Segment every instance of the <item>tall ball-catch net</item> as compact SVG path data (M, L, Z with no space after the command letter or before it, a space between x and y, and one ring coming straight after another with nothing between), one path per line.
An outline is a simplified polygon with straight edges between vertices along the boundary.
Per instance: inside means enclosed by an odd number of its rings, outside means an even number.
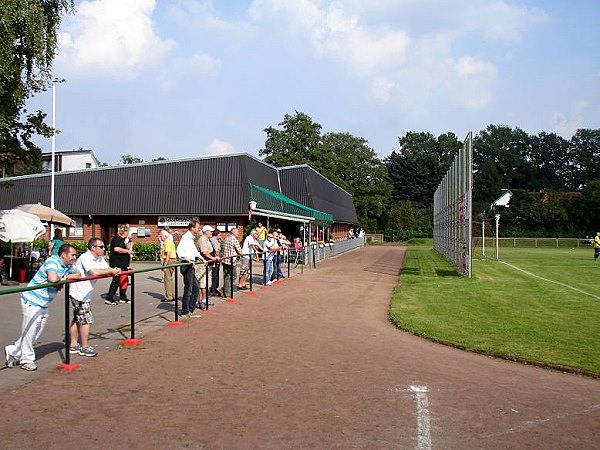
M472 272L472 167L472 132L465 137L462 148L434 194L434 203L433 220L434 250L441 254L465 275L471 278Z

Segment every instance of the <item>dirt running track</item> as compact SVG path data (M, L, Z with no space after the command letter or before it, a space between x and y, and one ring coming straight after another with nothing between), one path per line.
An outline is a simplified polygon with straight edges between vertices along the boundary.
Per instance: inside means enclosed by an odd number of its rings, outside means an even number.
M398 330L388 322L387 311L404 252L399 247L370 247L327 261L317 269L246 297L234 304L222 304L200 319L188 319L183 327L165 327L145 338L140 348L115 350L82 361L80 370L67 374L56 370L20 388L0 392L0 447L9 449L122 448L160 449L201 448L229 449L338 448L343 449L436 448L441 449L492 448L598 448L600 444L600 381L579 376L554 372L472 354L434 344ZM421 386L427 392L415 392L410 386Z

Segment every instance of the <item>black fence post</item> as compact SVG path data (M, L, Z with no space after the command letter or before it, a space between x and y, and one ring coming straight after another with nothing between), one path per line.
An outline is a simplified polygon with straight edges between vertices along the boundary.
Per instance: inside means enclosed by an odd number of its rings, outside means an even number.
M250 288L249 286L250 291L252 291L253 281L253 265L254 253L251 253L249 256L249 282Z
M65 286L65 364L70 365L70 292L69 285L68 282Z
M231 262L230 267L230 293L232 300L234 297L234 286L233 288L234 283L235 265L235 259L233 258L229 261Z
M176 266L173 273L174 277L174 293L175 299L174 303L175 315L175 322L179 321L178 320L178 271L179 267L177 266Z
M131 321L130 326L131 330L130 335L131 339L135 339L135 280L134 273L131 273L131 298L130 313Z
M205 265L205 282L206 286L205 291L206 298L205 299L205 308L207 312L209 308L209 270L210 266L209 265ZM202 299L200 304L201 306L202 304Z

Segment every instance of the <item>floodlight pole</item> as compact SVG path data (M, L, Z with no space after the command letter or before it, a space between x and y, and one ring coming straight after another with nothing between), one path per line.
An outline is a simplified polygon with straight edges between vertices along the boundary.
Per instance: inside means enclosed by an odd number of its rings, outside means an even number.
M499 258L499 236L498 238L499 226L500 214L495 214L495 222L496 234L495 238L496 252L496 260L500 259Z

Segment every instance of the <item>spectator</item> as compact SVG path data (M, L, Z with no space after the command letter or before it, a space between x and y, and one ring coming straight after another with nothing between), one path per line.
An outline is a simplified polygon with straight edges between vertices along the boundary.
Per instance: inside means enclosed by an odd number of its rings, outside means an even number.
M92 311L90 307L96 280L85 280L70 285L69 295L71 303L73 307L73 318L70 329L70 353L90 357L96 356L97 354L94 348L88 345L88 339L91 325L94 321ZM109 275L116 276L121 272L121 268L110 268L104 258L105 248L104 242L98 238L93 238L88 241L88 250L77 259L75 266L82 277ZM80 340L78 344L78 335Z
M258 233L254 228L249 235L245 238L242 248L242 265L240 271L240 276L238 282L238 289L243 290L247 290L247 285L249 274L250 258L257 252L261 252L264 250L260 245L257 240Z
M598 231L597 233L596 231L596 236L594 238L592 245L594 249L594 260L597 260L600 255L600 231Z
M273 283L272 278L273 272L274 258L275 254L279 249L276 241L272 233L268 233L264 244L265 258L265 275L266 285L271 286Z
M171 234L165 230L161 230L159 234L159 238L162 244L161 257L161 262L162 266L168 266L175 263L177 259L176 250ZM173 277L174 269L173 267L168 267L163 269L162 268L163 276L163 280L165 291L165 298L160 301L167 302L175 301Z
M5 347L6 367L13 367L19 364L22 369L29 371L37 370L33 345L39 338L43 331L48 318L48 307L57 294L59 289L55 287L46 287L23 292L20 294L22 312L23 316L22 321L21 335L15 343ZM46 260L29 283L28 288L49 283L56 283L62 280L79 278L80 274L74 265L77 258L76 248L64 243L58 250L58 255L53 255Z
M58 255L58 252L60 248L64 243L63 239L62 230L58 228L57 227L54 231L54 235L53 239L49 242L49 250L51 255Z
M267 228L263 226L262 222L259 221L257 227L256 226L257 236L257 240L260 246L263 247L266 239L267 232Z
M202 234L198 240L200 255L205 262L204 269L197 272L196 275L198 278L200 291L200 295L198 299L198 307L201 309L206 309L208 298L208 292L209 287L207 284L207 278L211 280L211 270L215 263L219 262L219 258L213 255L214 251L210 241L214 228L209 225L204 225L201 231ZM208 272L208 277L206 273L206 272Z
M195 275L196 260L201 256L195 244L196 236L200 231L201 227L200 223L196 220L192 220L188 226L188 231L182 237L176 249L177 256L181 262L190 263L181 269L184 283L184 292L182 300L182 306L181 315L189 317L200 317L200 315L194 313L197 299L199 292L199 285Z
M223 288L225 297L231 298L233 297L232 286L232 282L236 277L235 269L238 257L242 255L242 249L239 242L239 230L235 228L231 230L231 231L229 236L224 240L221 264L222 264L224 277L224 284Z
M119 268L123 272L128 270L133 252L132 247L133 243L131 239L129 224L122 224L118 226L118 231L111 241L110 246L109 266L115 268ZM112 305L118 304L115 298L116 291L119 290L120 303L129 303L130 301L127 297L128 279L128 275L121 275L113 278L111 283L105 300L105 304Z
M221 289L220 283L221 275L221 266L220 262L215 262L211 269L211 277L212 275L210 294L218 296L223 296ZM221 254L221 240L220 231L216 228L212 233L212 237L210 238L210 242L213 248L213 252L211 254L215 257L220 258Z
M294 238L295 260L295 262L296 266L298 264L300 259L300 255L302 251L302 243L299 237L295 237L297 238Z

